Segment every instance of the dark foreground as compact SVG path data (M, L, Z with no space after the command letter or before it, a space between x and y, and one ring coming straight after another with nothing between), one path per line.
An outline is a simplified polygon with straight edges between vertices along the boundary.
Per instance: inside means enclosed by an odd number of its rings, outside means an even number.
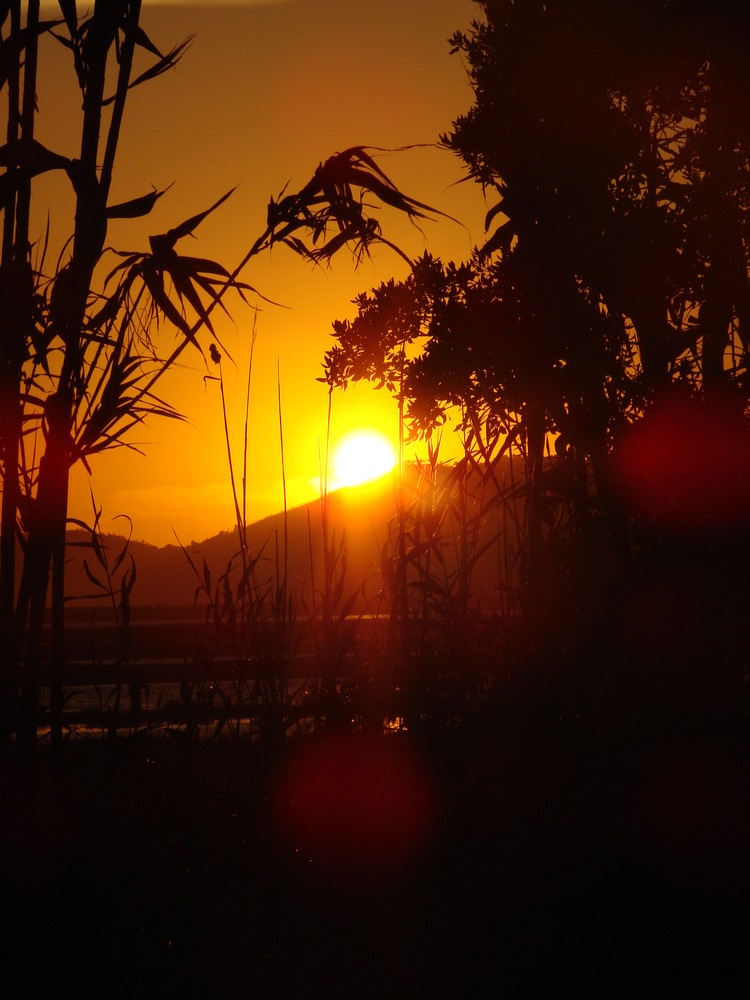
M71 746L61 767L42 757L34 772L5 769L2 792L2 981L6 997L35 997L70 989L112 997L217 996L367 996L522 995L637 996L648 986L673 996L686 986L705 995L739 996L745 974L750 916L750 809L748 756L731 734L709 739L646 736L534 723L490 720L448 735L327 738L322 758L312 743L263 756L256 748L173 739Z

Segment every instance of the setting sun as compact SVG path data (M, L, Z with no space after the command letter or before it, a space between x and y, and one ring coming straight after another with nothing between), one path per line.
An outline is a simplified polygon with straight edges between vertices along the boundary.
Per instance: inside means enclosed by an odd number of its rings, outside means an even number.
M383 434L373 429L359 429L351 432L345 436L335 450L332 467L332 479L331 486L335 488L359 485L377 479L391 471L397 463L398 457L394 444Z

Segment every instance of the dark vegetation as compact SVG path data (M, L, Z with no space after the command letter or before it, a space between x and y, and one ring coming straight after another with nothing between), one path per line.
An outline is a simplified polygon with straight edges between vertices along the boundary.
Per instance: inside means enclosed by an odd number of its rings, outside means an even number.
M393 394L403 432L426 436L429 456L415 483L400 475L391 527L379 546L375 592L385 616L376 642L356 632L365 582L349 574L348 543L323 488L319 519L309 518L310 587L297 592L290 569L289 511L259 550L250 540L239 473L231 475L237 515L236 553L218 569L186 549L213 644L203 654L231 657L235 701L205 724L88 743L63 738L65 481L70 465L122 440L135 420L172 411L151 394L159 373L212 332L210 311L229 292L250 295L239 274L253 256L277 240L318 261L349 245L360 255L382 234L365 212L365 194L416 217L429 209L399 193L361 146L329 159L300 192L271 202L267 228L234 272L175 250L205 212L107 266L109 285L96 292L108 217L147 214L158 193L109 207L106 199L120 120L113 111L104 151L99 146L107 58L119 60L114 109L124 106L136 46L155 60L145 79L171 67L184 47L163 55L137 27L139 5L122 0L78 24L73 3L61 4L61 21L38 26L33 1L23 29L14 3L3 7L3 76L11 107L3 158L2 336L3 420L2 618L4 687L3 852L6 980L20 996L67 979L126 996L252 990L274 995L311 987L336 995L506 992L511 995L632 995L646 987L727 995L739 993L749 921L750 765L746 621L750 514L748 213L750 174L748 19L731 5L678 2L482 2L480 21L452 40L470 72L475 104L442 138L488 195L487 242L464 263L416 260L409 277L361 295L352 321L337 322L323 371L331 391L363 378ZM65 161L33 140L37 39L51 33L68 46L85 103L81 160ZM69 176L77 199L75 239L50 278L29 249L28 206L33 175L50 168ZM110 598L119 629L118 665L136 670L128 625L137 563L103 545L96 516L87 530L90 583ZM298 622L310 625L315 674L301 691L290 684ZM51 746L36 749L36 702L43 665L51 685ZM439 464L441 426L456 413L464 446L463 459L447 470ZM494 606L477 602L476 573L488 558L496 563ZM39 662L49 571L52 575L52 662ZM175 353L162 360L153 339L157 317L181 335ZM239 703L251 709L251 738L235 718ZM221 353L209 339L214 376L221 382Z

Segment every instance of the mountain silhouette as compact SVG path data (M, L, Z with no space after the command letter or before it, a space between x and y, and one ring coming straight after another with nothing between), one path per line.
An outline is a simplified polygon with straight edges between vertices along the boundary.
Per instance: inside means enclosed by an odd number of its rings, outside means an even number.
M345 566L343 596L358 592L352 611L376 611L383 585L381 568L383 553L396 553L398 529L398 478L394 472L371 483L330 492L327 502L328 543L339 553L338 572ZM173 544L159 546L131 539L127 558L121 560L113 577L116 586L134 561L137 576L129 599L132 607L187 607L198 603L205 608L206 594L200 592L202 582L210 582L212 597L220 577L228 570L239 574L239 540L236 528L187 545ZM312 611L313 591L319 592L323 584L323 505L320 499L287 511L271 515L247 527L249 557L256 558L255 582L275 586L277 575L283 576L285 537L287 546L286 567L288 584L294 598ZM432 494L427 498L417 466L405 469L404 486L408 550L424 549L428 521L442 541L440 556L436 554L432 565L445 579L454 571L459 545L456 533L458 501L450 480L452 469L441 466ZM466 482L464 498L468 503L474 549L489 547L472 569L472 588L490 608L498 589L498 550L493 544L500 522L517 546L520 528L514 522L523 517L514 509L514 517L498 519L495 486L484 484L476 470ZM78 529L68 532L67 597L76 604L102 598L103 591L91 580L91 574L105 583L105 576L85 531ZM104 534L101 539L109 566L113 568L126 540L117 534ZM416 496L423 496L419 506L415 502Z

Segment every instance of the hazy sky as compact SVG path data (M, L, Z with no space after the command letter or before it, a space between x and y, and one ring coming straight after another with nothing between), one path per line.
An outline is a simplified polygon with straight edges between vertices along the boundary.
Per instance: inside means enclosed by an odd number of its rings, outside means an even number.
M145 3L141 23L162 52L191 33L196 38L176 70L131 92L111 196L122 201L173 184L144 224L128 222L110 226L109 243L122 249L141 249L149 233L161 232L210 205L229 188L239 185L231 199L198 231L198 242L182 249L235 266L264 227L267 202L289 181L291 191L304 185L320 161L345 147L361 144L391 148L434 141L471 104L472 93L459 57L449 55L448 36L458 28L466 28L479 11L471 0L381 0L374 4L344 0L247 0L243 3ZM276 372L280 371L288 497L291 505L311 499L325 430L327 393L317 379L333 320L353 315L352 297L385 279L406 274L406 264L385 247L356 271L344 255L329 270L314 269L283 247L252 263L243 278L286 309L264 304L259 319L252 379L249 512L254 520L282 506ZM165 380L161 393L186 414L188 423L155 420L137 436L146 458L121 449L94 460L92 486L106 524L121 512L132 516L135 537L158 543L198 540L232 525L233 518L218 387L202 378L207 372L198 353L182 355L186 366ZM457 183L464 175L459 161L444 150L421 148L381 157L380 164L406 192L462 220L464 227L444 220L426 225L423 234L392 214L382 212L383 231L415 257L425 249L445 258L464 258L479 239L485 207L478 187ZM79 142L80 104L65 50L58 46L43 49L39 87L40 139L62 154L75 155ZM235 360L224 365L237 466L239 466L252 311L237 307L233 323L217 321L217 331ZM364 387L334 396L333 427L335 440L357 426L373 426L395 438L397 421L394 403L386 396ZM37 225L43 227L47 206L60 231L71 231L73 207L65 192L48 180L38 188ZM90 515L89 484L80 469L72 483L71 514Z

